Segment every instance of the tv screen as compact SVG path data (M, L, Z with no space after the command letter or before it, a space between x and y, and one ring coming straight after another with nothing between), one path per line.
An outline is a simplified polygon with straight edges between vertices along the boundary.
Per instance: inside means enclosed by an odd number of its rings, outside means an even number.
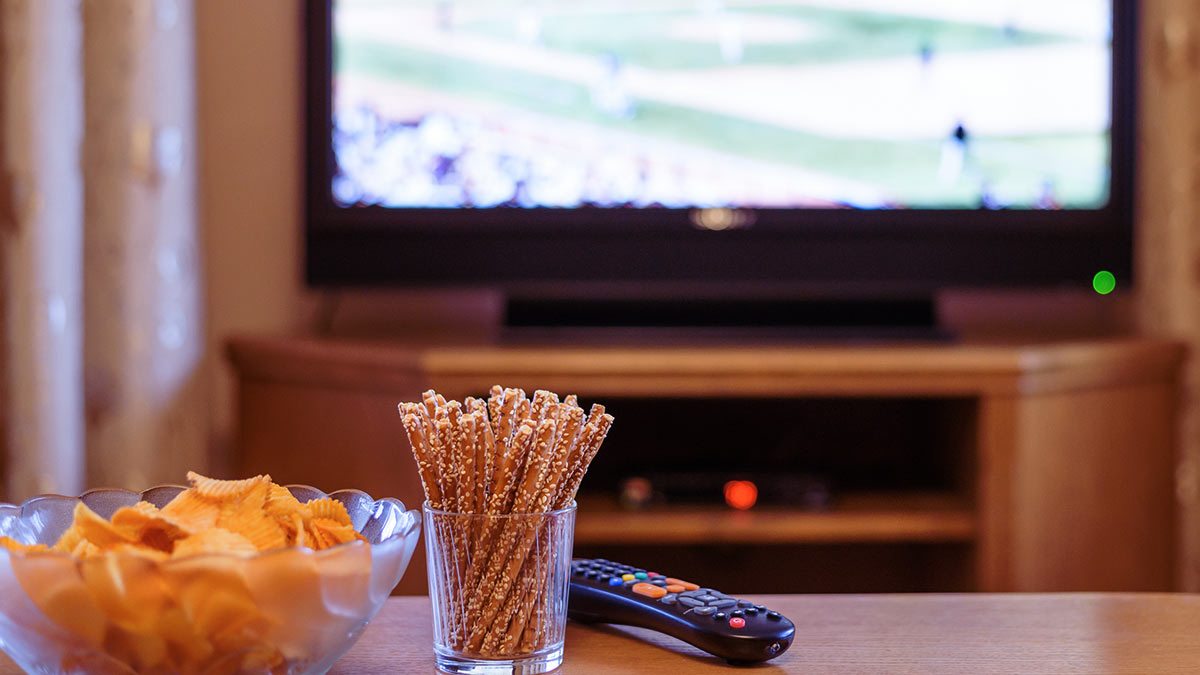
M549 284L807 289L835 295L934 291L950 287L1088 287L1096 271L1110 270L1123 288L1131 279L1137 54L1135 0L307 0L307 278L312 285L462 285L547 290Z
M334 0L332 96L334 172L329 189L338 206L375 205L390 208L650 208L1063 209L1094 210L1106 206L1111 193L1112 5L1108 0L369 0Z

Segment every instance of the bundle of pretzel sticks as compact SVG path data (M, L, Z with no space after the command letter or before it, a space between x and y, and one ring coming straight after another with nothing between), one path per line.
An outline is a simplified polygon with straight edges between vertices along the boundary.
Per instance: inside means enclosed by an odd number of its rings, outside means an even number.
M448 400L431 390L424 393L420 403L400 403L399 408L429 505L447 514L434 520L439 531L425 533L438 548L445 566L440 593L450 610L441 619L450 646L467 654L499 658L537 652L553 637L547 586L550 566L571 552L556 551L552 520L514 516L518 514L545 514L571 506L583 478L614 420L601 405L593 405L586 415L573 394L560 401L557 394L538 389L530 400L522 389L493 387L487 400L469 397L462 402Z

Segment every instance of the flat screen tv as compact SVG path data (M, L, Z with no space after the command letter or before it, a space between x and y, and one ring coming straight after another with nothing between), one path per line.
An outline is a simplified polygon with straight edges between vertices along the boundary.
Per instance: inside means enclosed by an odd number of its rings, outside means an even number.
M1090 287L1096 271L1111 270L1121 286L1131 280L1137 10L1129 0L309 0L307 15L307 279L312 286L423 285L499 287L526 294L563 288L670 289L681 296L706 289L792 289L797 293L918 295L950 287Z

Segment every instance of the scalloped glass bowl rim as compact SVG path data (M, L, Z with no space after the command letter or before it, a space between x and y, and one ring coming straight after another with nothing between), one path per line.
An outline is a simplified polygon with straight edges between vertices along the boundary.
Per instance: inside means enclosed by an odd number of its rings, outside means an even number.
M365 542L355 541L320 550L303 547L287 547L260 551L254 554L246 555L223 552L210 552L156 562L160 565L170 565L202 559L221 558L242 561L252 561L285 554L296 554L318 557L333 555L351 546L361 546ZM25 513L27 506L36 502L48 500L66 500L81 503L89 494L120 492L137 497L140 502L149 491L178 488L181 492L189 487L176 484L161 484L137 492L121 488L96 488L88 490L77 496L72 496L53 493L37 495L17 504L0 501L0 520L9 517L21 518ZM390 545L395 541L404 541L421 525L421 519L416 509L407 509L402 501L389 497L376 499L364 491L350 488L327 493L313 486L302 484L283 485L286 489L298 488L315 491L328 497L340 494L350 493L364 496L372 505L371 513L375 513L375 507L381 503L393 504L401 514L413 513L414 517L407 527L398 530L375 544L371 544L372 548ZM75 559L71 553L59 551L39 551L35 552L17 551L0 548L0 554L23 556L56 556ZM138 555L133 553L112 552L105 555ZM4 512L10 509L16 509L16 515L10 517Z

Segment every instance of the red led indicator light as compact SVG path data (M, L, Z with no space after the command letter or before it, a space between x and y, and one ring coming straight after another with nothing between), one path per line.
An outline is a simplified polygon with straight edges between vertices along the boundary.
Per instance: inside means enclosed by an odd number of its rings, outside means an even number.
M726 504L733 509L742 510L747 510L752 508L756 504L758 496L758 491L756 486L752 481L742 480L730 480L724 486L724 496Z

